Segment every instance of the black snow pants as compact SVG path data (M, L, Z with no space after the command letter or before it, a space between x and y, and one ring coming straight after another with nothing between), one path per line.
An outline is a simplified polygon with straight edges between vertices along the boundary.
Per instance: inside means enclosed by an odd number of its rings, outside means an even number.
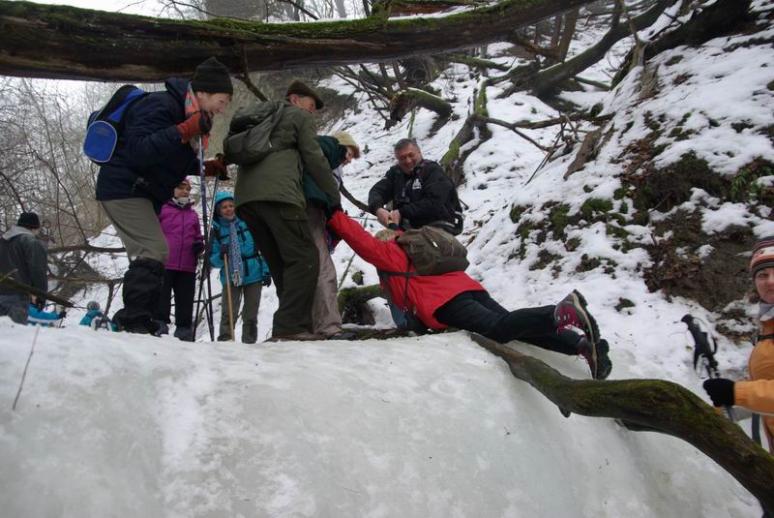
M175 270L166 269L164 275L164 280L154 318L170 324L171 295L174 291L175 309L175 325L179 328L190 328L192 325L193 307L195 291L195 273Z

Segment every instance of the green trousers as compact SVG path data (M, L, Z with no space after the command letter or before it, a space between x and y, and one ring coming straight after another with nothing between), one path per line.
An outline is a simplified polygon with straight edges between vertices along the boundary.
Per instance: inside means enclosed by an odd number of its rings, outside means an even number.
M290 204L275 202L252 201L239 206L237 210L239 216L247 224L260 251L269 267L279 300L279 306L273 318L272 336L277 337L296 334L313 332L311 313L319 270L318 254L309 227L305 209Z

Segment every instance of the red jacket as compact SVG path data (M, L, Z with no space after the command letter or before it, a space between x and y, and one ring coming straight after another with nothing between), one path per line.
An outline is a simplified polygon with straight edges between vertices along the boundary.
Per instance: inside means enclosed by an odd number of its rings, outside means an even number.
M485 291L482 285L463 272L451 272L442 275L414 276L408 277L408 297L405 293L407 284L405 276L383 276L381 285L388 293L392 301L403 311L410 311L428 327L437 330L449 327L437 321L433 315L437 309L461 293L469 291ZM337 211L327 224L339 236L362 258L376 267L379 271L390 272L416 271L403 250L395 241L383 242L378 240L365 231L361 225L341 211Z

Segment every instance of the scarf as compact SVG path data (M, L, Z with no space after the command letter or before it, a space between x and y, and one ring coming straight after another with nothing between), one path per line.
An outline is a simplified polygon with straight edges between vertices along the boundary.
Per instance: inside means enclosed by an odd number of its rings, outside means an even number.
M201 110L200 109L199 104L194 92L189 84L184 103L185 111L185 117L188 118ZM209 134L204 134L198 139L191 139L190 144L194 151L199 151L199 142L201 141L202 146L206 152L208 146L209 138Z
M227 222L230 242L228 252L229 270L228 275L233 286L241 286L243 282L245 274L244 261L243 263L240 242L238 236L238 222L236 218Z
M762 322L774 319L774 304L769 304L761 301L759 307L759 318Z

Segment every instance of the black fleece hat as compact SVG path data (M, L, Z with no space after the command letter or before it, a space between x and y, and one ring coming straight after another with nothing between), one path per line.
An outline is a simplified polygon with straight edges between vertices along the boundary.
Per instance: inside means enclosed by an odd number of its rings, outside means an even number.
M321 110L324 106L323 102L315 91L311 88L302 82L298 80L294 80L290 85L286 93L286 98L293 94L310 97L314 99L317 110Z
M233 87L228 69L214 57L210 57L196 67L191 83L192 89L199 92L218 93L222 93L233 94Z
M33 212L22 212L17 222L17 225L23 227L30 229L37 229L41 227L39 218L37 214Z

